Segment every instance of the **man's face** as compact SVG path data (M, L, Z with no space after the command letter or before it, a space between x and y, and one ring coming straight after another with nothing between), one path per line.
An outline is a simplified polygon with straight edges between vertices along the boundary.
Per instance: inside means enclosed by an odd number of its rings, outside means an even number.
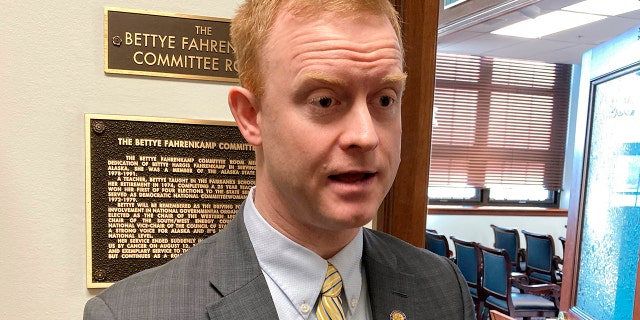
M386 17L369 14L347 17L330 13L322 13L308 17L296 17L287 13L281 14L276 20L262 56L265 90L258 107L258 121L262 144L263 170L257 174L256 205L274 223L285 229L284 225L295 226L294 230L315 230L322 229L334 231L353 230L371 221L394 179L400 162L401 126L400 102L405 79L402 68L401 52L394 30Z

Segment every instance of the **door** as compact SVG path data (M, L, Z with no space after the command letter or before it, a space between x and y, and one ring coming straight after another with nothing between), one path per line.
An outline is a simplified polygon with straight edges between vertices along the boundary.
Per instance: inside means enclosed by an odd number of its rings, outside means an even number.
M584 128L584 135L576 139L576 148L581 153L577 158L581 163L575 167L582 168L573 176L576 183L572 186L565 257L562 304L561 308L582 319L640 319L634 313L634 303L637 299L636 288L640 239L640 26L598 47L583 55L578 118L579 127ZM581 136L581 130L576 130L576 136Z

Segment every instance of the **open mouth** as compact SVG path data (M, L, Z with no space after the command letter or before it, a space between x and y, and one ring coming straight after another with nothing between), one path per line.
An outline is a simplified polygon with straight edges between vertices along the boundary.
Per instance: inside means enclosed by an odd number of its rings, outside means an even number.
M363 182L368 180L372 178L375 174L376 173L360 172L353 172L351 173L345 173L333 175L330 175L329 178L330 179L334 181L345 183L354 183Z

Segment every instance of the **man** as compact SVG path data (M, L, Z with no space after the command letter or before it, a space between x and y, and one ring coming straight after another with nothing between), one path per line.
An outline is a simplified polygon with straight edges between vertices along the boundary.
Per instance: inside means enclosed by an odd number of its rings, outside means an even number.
M229 93L229 105L239 128L246 140L256 148L256 185L234 219L223 231L203 241L178 258L160 267L141 272L117 283L87 303L84 319L325 319L474 319L473 305L464 280L451 262L385 234L362 228L372 219L394 180L400 161L401 122L400 103L406 77L403 71L403 55L399 24L394 10L387 0L248 0L239 10L232 22L231 31L239 65L241 86L232 88ZM325 289L325 275L337 287Z

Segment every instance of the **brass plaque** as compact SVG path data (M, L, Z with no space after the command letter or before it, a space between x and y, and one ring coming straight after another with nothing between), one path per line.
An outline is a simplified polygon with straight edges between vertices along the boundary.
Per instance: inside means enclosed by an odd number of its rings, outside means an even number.
M221 230L233 217L255 182L255 155L253 146L247 144L234 123L230 122L89 114L85 116L86 162L87 279L88 288L103 288L134 273L163 264L178 256L203 239Z
M125 74L233 82L238 82L237 68L234 53L234 48L230 41L229 32L230 20L226 19L125 9L105 8L105 73Z

